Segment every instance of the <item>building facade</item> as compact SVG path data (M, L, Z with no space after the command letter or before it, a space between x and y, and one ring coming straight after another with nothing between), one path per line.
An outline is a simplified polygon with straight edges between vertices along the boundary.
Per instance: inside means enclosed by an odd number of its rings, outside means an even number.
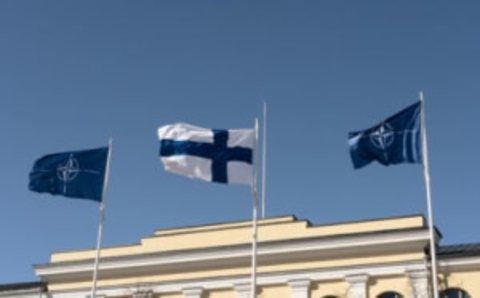
M428 258L429 232L423 216L409 216L314 226L307 221L299 220L292 216L279 217L260 220L258 224L257 281L257 298L333 298L337 297L368 298L431 297ZM138 244L106 248L102 249L98 278L97 294L101 297L198 298L250 298L251 252L251 221L245 221L156 231L153 235L143 238ZM48 284L48 296L54 298L86 297L90 295L94 250L53 253L49 263L33 266L42 283ZM443 297L454 298L480 298L480 247L475 244L438 247L439 282Z

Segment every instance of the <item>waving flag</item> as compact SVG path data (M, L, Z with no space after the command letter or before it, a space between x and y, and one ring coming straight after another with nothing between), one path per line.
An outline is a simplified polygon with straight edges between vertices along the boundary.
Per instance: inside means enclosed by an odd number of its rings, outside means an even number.
M106 165L108 154L108 147L103 147L95 149L57 153L44 156L35 161L32 171L30 173L29 189L36 192L45 193L49 193L55 195L61 195L66 197L88 199L100 202L102 199L102 192L105 176Z
M419 101L376 125L368 129L349 133L349 143L351 158L355 169L363 167L374 161L376 161L386 166L401 163L422 163L421 149L420 126L421 102Z
M158 128L158 135L160 142L160 158L166 171L193 178L197 178L210 182L251 185L253 182L253 149L255 137L255 133L253 129L232 129L228 130L210 129L195 126L184 123L178 123L164 126Z

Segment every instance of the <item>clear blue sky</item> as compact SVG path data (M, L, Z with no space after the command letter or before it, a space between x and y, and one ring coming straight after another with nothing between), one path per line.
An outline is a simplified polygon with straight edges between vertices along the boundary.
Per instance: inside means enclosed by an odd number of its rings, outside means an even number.
M435 222L444 235L442 244L480 242L479 154L480 70L480 4L476 1L97 1L11 1L0 1L0 133L2 137L0 177L0 232L2 236L0 260L0 283L37 280L31 264L47 263L52 252L95 247L99 205L89 201L65 199L27 191L28 174L35 159L47 153L103 146L111 136L114 143L104 240L105 246L135 243L159 228L251 219L251 195L247 187L211 184L166 173L158 160L157 126L179 121L215 128L240 128L252 126L254 117L261 116L263 99L267 101L269 110L267 216L292 214L317 224L412 214L426 213L422 166L404 165L387 168L375 164L358 171L353 171L346 143L347 132L366 128L417 100L419 91L423 90L426 97Z

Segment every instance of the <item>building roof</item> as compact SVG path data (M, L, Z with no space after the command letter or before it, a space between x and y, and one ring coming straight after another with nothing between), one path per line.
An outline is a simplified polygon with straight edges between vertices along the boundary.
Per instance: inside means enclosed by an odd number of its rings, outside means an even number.
M0 284L0 292L11 291L24 290L28 290L38 288L42 290L46 290L47 286L48 285L44 282L38 281L40 282L24 282L18 283L4 284Z
M463 257L480 256L480 243L465 243L467 244L462 244L450 245L440 246L438 249L437 254L440 258Z

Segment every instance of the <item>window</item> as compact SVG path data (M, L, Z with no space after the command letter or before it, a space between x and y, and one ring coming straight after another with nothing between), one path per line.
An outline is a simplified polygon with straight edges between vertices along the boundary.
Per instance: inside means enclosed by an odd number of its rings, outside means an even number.
M377 296L377 298L402 298L404 297L400 294L395 292L389 291L390 292L385 292Z
M450 288L452 289L447 289L441 292L441 298L470 298L471 296L465 291L461 289L455 288Z
M322 298L339 298L337 296L329 295L325 296Z

